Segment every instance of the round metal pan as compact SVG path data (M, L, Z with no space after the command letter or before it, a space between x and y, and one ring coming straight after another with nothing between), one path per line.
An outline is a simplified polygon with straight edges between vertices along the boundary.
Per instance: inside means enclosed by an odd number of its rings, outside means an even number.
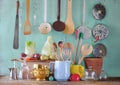
M93 55L96 57L105 57L107 53L107 49L106 49L105 45L104 45L100 43L99 43L95 45L93 51Z
M100 23L96 25L95 26L92 31L93 36L96 40L97 41L103 39L104 39L109 35L109 31L107 26L103 24Z
M106 15L106 8L104 7L105 6L100 3L99 3L97 4L93 7L93 8L92 12L95 19L100 20L102 20Z

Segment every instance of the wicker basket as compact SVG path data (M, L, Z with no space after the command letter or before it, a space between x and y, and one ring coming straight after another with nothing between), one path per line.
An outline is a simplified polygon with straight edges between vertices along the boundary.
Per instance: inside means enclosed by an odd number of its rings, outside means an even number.
M99 57L87 57L84 59L85 65L86 70L87 69L92 66L92 68L95 72L96 70L97 75L99 76L101 72L103 63L103 58Z

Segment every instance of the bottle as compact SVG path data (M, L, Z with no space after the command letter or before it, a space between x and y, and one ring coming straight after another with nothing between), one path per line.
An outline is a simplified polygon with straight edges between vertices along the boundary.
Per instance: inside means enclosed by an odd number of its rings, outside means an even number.
M29 77L29 68L27 64L25 58L24 61L21 65L21 70L19 71L21 71L19 75L19 76L23 78L20 79L29 79L28 75Z

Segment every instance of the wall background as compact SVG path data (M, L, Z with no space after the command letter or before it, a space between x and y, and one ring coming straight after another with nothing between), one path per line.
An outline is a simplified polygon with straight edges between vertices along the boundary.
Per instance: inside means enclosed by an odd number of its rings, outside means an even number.
M62 32L57 32L52 29L52 30L49 34L45 35L39 33L38 28L38 27L43 21L43 8L44 10L43 4L43 0L31 0L31 9L30 18L32 25L32 27L33 31L31 35L25 36L23 34L23 24L24 26L26 12L25 11L25 0L20 0L20 30L19 34L20 38L19 40L20 46L18 50L13 49L13 40L15 23L16 7L16 0L0 0L1 5L0 8L0 74L3 75L9 74L9 72L8 68L13 66L13 62L9 61L13 58L19 58L21 52L24 52L25 43L27 40L31 40L35 42L36 42L36 52L39 53L41 52L41 49L44 44L44 43L46 40L48 35L50 35L52 36L54 41L57 42L66 38L65 41L69 41L75 44L76 44L76 40L74 36L74 34L70 35L67 35ZM108 37L104 40L100 40L99 43L103 43L107 48L108 53L105 59L105 70L108 74L109 76L113 76L120 77L120 52L120 45L119 47L120 41L120 37L119 39L120 33L120 10L119 12L120 6L120 0L85 0L87 1L86 14L86 25L92 30L95 24L100 23L102 23L108 26L109 28L110 33ZM73 20L76 28L81 25L82 13L82 0L73 0ZM103 20L99 21L100 20L95 20L93 16L92 15L92 9L95 4L99 2L106 6L107 13L106 17ZM47 20L51 25L55 20L56 22L57 10L57 0L48 0L48 7ZM67 0L60 0L62 1L61 12L61 20L65 22L66 18L67 8ZM92 36L90 39L82 41L85 43L92 43L93 39L94 40ZM35 1L38 3L36 5L37 9L35 10L33 9ZM33 18L34 13L36 13L37 17L37 18L35 21Z

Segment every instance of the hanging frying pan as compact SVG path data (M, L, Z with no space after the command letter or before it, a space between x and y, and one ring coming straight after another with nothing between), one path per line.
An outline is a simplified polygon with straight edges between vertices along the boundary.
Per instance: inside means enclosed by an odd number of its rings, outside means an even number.
M49 33L51 30L51 26L48 22L47 24L47 0L44 0L44 23L40 24L39 29L40 33L45 34Z
M98 4L97 4L93 7L93 11L92 12L95 19L99 20L103 19L106 15L106 10L104 6L100 3Z
M91 34L91 30L85 25L85 20L86 16L85 18L86 12L85 14L86 10L86 0L83 0L83 8L82 21L82 26L81 26L76 30L74 31L76 32L78 30L77 34L78 32L77 36L80 32L83 33L84 37L83 35L83 39L87 39L90 38Z
M109 31L107 26L103 24L97 24L94 28L92 32L94 37L96 39L95 43L96 42L99 40L104 39L109 35Z
M60 10L61 0L58 0L58 10L57 21L53 23L53 28L57 31L63 31L65 28L65 24L61 21L60 20Z
M105 46L106 45L104 45L100 43L99 43L95 45L93 51L93 55L96 57L105 57L107 52L107 50Z
M65 28L64 33L67 34L73 34L74 32L74 23L72 19L72 0L68 0L68 9L67 18L65 24Z

